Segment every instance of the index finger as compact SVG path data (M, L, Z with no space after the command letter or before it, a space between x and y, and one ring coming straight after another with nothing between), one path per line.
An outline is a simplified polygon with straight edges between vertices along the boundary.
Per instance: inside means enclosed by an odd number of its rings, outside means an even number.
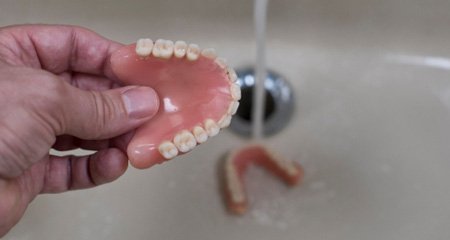
M1 45L9 47L17 61L29 66L30 67L38 67L57 74L69 71L99 75L112 79L116 79L115 78L110 66L109 58L113 52L121 46L121 44L107 39L90 30L81 27L62 25L24 25L20 26L13 26L0 29L1 36L0 41Z

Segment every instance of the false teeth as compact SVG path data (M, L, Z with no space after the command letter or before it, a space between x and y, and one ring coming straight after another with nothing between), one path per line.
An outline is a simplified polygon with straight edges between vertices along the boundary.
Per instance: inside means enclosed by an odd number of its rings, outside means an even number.
M188 60L193 61L198 59L200 54L200 49L198 45L196 44L189 44L188 48L187 49L186 56Z
M202 57L203 56L211 59L215 59L217 57L216 52L213 48L205 48L207 49L203 49L201 52Z
M198 143L203 143L207 141L208 137L208 135L206 131L201 127L197 126L193 128L193 134Z
M172 58L170 57L172 56L174 49L174 43L170 40L165 40L162 45L160 51L160 57L166 59Z
M174 45L174 56L178 58L182 58L186 55L187 47L187 43L183 41L176 41Z
M214 120L210 119L206 119L205 122L205 129L208 135L208 136L212 137L218 134L220 130L220 128Z
M147 38L145 39L140 39L137 41L135 51L137 55L141 57L145 57L149 56L152 52L153 46L153 42L151 39Z
M183 130L175 136L173 141L175 145L179 151L184 153L189 151L193 149L196 145L196 141L194 135L188 131L187 130Z
M229 106L228 111L227 109L227 114L232 115L234 115L236 113L239 106L239 102L237 101L232 101Z
M231 95L234 101L235 99L236 101L241 99L241 93L240 86L234 83L232 85L231 83L230 89Z
M111 55L111 68L118 78L123 79L124 84L148 86L153 88L163 96L169 96L174 105L167 103L163 97L164 106L152 122L147 123L145 128L137 130L135 136L131 139L127 152L132 165L140 168L144 168L171 158L191 150L198 144L203 143L219 133L221 129L230 125L232 115L236 113L239 106L238 100L241 98L240 87L234 83L237 77L233 69L227 67L225 59L218 58L213 48L201 49L195 44L188 44L182 40L174 42L160 38L155 41L149 38L143 38L132 44L120 48ZM199 91L198 86L202 86L207 80L211 81ZM173 106L180 110L175 112L168 108ZM161 124L170 126L166 128L160 128ZM191 104L192 99L196 102Z
M231 115L224 115L218 122L218 126L221 128L225 128L229 126L231 122L231 117L232 119Z
M178 154L178 150L174 144L172 142L168 141L164 141L164 142L160 144L158 149L162 156L167 159L171 159L177 156Z
M230 81L234 83L235 82L237 81L237 75L234 69L230 67L228 67L227 70L228 77Z
M221 68L224 69L227 67L226 63L226 59L218 57L218 58L215 59L216 64Z

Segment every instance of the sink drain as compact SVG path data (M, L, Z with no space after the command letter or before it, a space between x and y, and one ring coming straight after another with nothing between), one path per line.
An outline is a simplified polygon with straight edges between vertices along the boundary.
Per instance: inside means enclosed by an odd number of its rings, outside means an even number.
M271 136L283 129L287 124L292 116L294 107L294 97L290 85L281 75L269 70L265 82L265 91L266 99L264 109L264 123L263 132L264 136ZM252 129L251 125L253 102L253 96L255 81L255 72L253 68L247 68L245 69L237 69L236 72L238 76L237 84L241 87L241 92L242 96L238 110L231 123L230 129L240 135L250 137Z

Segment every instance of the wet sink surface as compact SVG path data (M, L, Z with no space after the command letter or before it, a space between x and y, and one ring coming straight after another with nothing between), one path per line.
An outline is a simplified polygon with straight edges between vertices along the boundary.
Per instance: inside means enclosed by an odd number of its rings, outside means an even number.
M449 42L450 2L435 0L425 2L417 0L312 1L302 0L271 3L269 13L268 66L286 77L293 85L297 101L293 119L283 132L267 140L267 145L290 158L296 159L304 165L306 173L305 183L299 188L289 189L259 169L251 169L247 181L252 205L248 215L239 218L228 215L223 207L217 175L219 160L229 149L245 144L246 140L226 131L195 149L192 153L160 166L142 171L131 169L117 182L91 190L40 196L32 203L22 221L4 239L278 239L448 239L450 219L450 147L450 51ZM78 24L91 28L108 37L121 42L131 42L142 36L195 42L204 47L212 46L235 67L251 65L254 55L251 2L227 1L216 3L201 1L162 1L158 2L138 1L133 5L118 1L91 1L88 5L72 1L17 1L7 0L0 10L0 25L33 22Z

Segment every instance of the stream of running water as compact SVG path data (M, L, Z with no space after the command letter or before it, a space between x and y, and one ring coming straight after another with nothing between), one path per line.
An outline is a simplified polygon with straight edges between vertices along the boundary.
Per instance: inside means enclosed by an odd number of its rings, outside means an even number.
M264 135L264 123L265 89L264 85L266 77L266 51L265 47L266 29L267 12L268 0L254 0L254 23L256 43L255 75L255 83L253 92L253 96L252 117L252 135L253 139L262 139Z

